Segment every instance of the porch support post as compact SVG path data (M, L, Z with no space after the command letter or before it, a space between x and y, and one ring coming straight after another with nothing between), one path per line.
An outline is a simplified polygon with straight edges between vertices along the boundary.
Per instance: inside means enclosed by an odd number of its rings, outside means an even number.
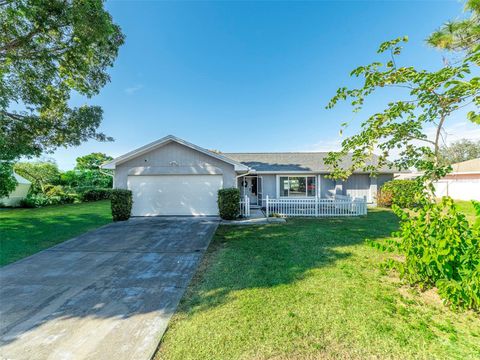
M266 216L268 219L269 215L269 197L270 196L266 195Z
M375 176L370 176L370 191L369 193L370 197L369 202L375 205L376 207L377 203L377 190L378 192L377 177Z

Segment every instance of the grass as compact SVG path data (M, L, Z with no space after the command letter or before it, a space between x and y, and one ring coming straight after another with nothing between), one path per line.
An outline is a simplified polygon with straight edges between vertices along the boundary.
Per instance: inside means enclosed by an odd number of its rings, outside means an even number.
M434 291L421 293L400 283L396 274L383 274L378 265L387 255L365 244L365 238L383 242L398 225L395 217L389 210L373 210L367 217L346 219L291 219L285 224L275 224L252 227L220 227L195 277L187 291L161 343L155 359L363 359L370 358L395 359L480 359L480 320L478 315L471 312L454 313L442 304Z
M0 265L5 265L13 262L81 234L87 231L111 222L110 201L99 201L97 202L46 207L35 209L6 209L0 211Z
M466 216L468 220L473 222L475 219L475 210L471 201L469 201L455 200L455 203L459 211L463 212Z

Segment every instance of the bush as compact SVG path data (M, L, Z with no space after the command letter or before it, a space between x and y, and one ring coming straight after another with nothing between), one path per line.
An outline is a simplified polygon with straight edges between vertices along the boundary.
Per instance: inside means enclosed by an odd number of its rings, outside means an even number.
M122 189L113 189L111 192L111 206L113 221L122 221L126 220L130 218L133 200L132 199L132 193L130 190Z
M239 217L240 213L240 193L239 189L235 188L228 188L226 189L220 189L218 192L218 203L219 213L221 218L227 220L233 220Z
M70 204L78 201L78 194L69 194L65 193L49 196L41 193L37 194L30 193L26 198L20 201L20 206L27 208L37 208L52 205Z
M425 205L416 213L412 214L401 209L397 206L393 206L394 212L402 218L400 231L394 235L400 237L401 241L398 247L405 256L405 262L390 260L390 266L399 270L401 277L406 279L410 284L416 284L423 288L436 286L441 297L448 303L454 307L467 308L480 310L480 227L469 223L464 214L460 213L451 198L444 197L440 203L430 203ZM476 203L477 219L480 218L480 206Z
M112 189L103 189L100 188L96 189L90 189L83 192L81 192L81 200L85 202L93 201L106 200L110 199L111 197Z
M379 206L387 207L391 207L392 205L396 205L402 208L413 208L417 206L419 202L418 199L422 192L422 186L416 180L393 180L385 183L381 188L377 197L377 202Z
M62 203L61 201L61 197L59 196L55 196L49 197L43 194L29 194L26 198L21 200L20 202L20 206L22 207L31 208L37 208L46 206L51 205L57 205Z

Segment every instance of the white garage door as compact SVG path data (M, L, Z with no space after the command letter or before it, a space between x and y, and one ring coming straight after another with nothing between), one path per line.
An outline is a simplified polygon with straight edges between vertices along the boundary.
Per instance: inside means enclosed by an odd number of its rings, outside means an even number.
M223 179L222 175L154 175L150 176L128 176L128 187L133 193L133 201L132 216L138 216L169 215L218 215L217 196L217 191L223 187Z

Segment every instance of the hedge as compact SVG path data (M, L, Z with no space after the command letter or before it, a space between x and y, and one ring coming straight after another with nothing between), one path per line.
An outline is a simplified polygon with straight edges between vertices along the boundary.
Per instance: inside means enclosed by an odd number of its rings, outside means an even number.
M226 189L220 189L218 192L218 203L219 213L221 218L227 220L233 220L239 217L240 213L240 193L239 189L235 188L228 188Z
M132 193L130 190L122 189L113 189L111 192L111 208L113 221L122 221L127 220L130 218L133 201L132 198Z
M110 199L112 191L112 189L100 188L96 188L98 189L90 189L85 191L81 193L81 197L82 201L86 202L93 201L106 200Z

